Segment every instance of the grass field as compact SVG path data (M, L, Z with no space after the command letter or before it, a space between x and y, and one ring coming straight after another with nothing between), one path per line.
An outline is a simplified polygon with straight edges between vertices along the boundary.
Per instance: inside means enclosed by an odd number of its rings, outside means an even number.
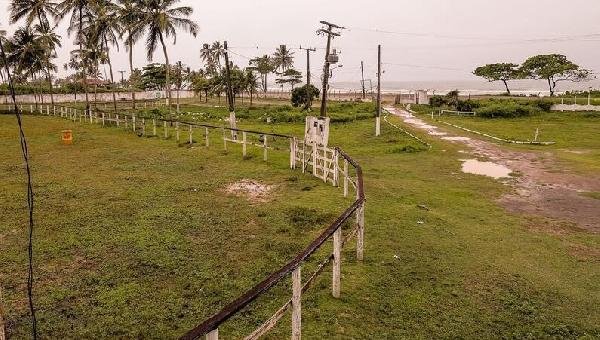
M91 337L148 338L174 337L211 314L292 257L295 252L310 241L348 203L336 189L288 170L284 153L264 165L259 155L243 161L235 148L226 154L217 142L212 149L177 147L174 142L136 136L113 128L90 127L53 118L27 117L25 124L31 144L37 195L36 267L38 279L36 287L41 332L46 337L87 338ZM308 338L555 338L600 337L600 256L600 237L551 220L508 214L494 200L509 189L492 179L460 173L459 147L432 140L432 151L403 152L403 146L416 144L384 124L384 136L373 138L373 121L333 124L331 139L363 165L367 192L365 263L356 263L352 245L343 251L342 299L336 300L330 297L330 272L325 272L314 289L303 297L303 337ZM28 333L25 287L26 274L24 188L14 117L0 116L2 182L0 232L0 278L12 337L23 338ZM243 336L268 317L289 294L289 280L228 323L220 332L226 338ZM275 200L266 205L251 202L222 194L222 187L244 177L278 185ZM246 120L241 127L301 135L304 124L270 124ZM58 132L67 127L75 129L77 143L70 148L57 144ZM289 316L267 337L276 339L289 337ZM297 215L318 217L298 221Z

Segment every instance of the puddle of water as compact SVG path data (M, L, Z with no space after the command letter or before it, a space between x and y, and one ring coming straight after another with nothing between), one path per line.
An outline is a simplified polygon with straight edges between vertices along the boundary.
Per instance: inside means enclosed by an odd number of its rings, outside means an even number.
M428 133L433 136L445 136L448 134L445 132L433 131L429 131Z
M472 140L468 137L461 137L458 136L454 137L442 137L443 140L452 141L468 141Z
M491 162L484 162L474 159L467 160L460 160L463 161L462 172L466 173L491 177L495 179L506 178L512 173L512 170L502 165Z

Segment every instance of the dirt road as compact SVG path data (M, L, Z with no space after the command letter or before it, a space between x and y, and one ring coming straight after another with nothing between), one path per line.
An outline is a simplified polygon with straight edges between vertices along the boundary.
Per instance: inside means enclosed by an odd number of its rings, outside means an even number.
M453 143L461 143L466 146L465 154L470 154L478 158L484 158L492 162L510 169L514 173L510 180L503 180L504 184L513 186L515 190L499 199L499 203L512 212L548 217L554 220L570 222L580 228L595 233L600 233L600 200L585 195L586 192L600 192L600 176L584 176L572 173L563 167L559 166L551 152L531 152L511 150L500 145L459 134L449 132L415 117L408 111L391 107L385 107L386 111L401 118L406 124L418 129L427 131L429 135Z

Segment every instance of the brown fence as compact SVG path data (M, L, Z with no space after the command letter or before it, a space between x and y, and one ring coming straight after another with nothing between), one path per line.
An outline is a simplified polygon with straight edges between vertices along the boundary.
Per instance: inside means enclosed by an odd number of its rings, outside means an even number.
M341 296L341 250L352 237L356 236L356 256L359 261L363 261L365 218L365 198L362 169L359 164L339 148L328 148L309 143L288 135L260 132L199 123L153 118L140 118L133 114L119 114L93 110L87 111L64 106L45 105L36 107L23 107L24 111L36 114L58 116L74 121L85 122L122 127L143 135L158 136L157 127L162 125L164 137L169 138L172 132L177 142L187 140L190 144L194 143L194 132L201 131L205 146L210 146L209 134L217 129L222 135L223 145L226 150L228 143L242 144L242 155L246 156L248 147L263 148L263 159L267 161L269 150L282 150L289 151L289 167L296 170L300 166L303 173L307 172L338 188L343 181L343 195L347 198L351 187L355 189L356 200L310 244L293 259L218 312L183 335L181 339L195 339L205 336L209 340L218 340L219 327L228 320L260 297L285 278L291 275L292 285L291 297L272 316L244 339L257 339L272 329L288 310L292 311L291 334L292 339L301 339L301 296L330 263L332 263L332 294L335 299ZM333 244L333 251L320 262L314 272L303 282L301 278L301 266L330 239ZM350 221L355 215L355 225L342 239L342 227ZM285 140L285 148L281 144L281 140ZM279 147L275 145L274 141L278 141Z

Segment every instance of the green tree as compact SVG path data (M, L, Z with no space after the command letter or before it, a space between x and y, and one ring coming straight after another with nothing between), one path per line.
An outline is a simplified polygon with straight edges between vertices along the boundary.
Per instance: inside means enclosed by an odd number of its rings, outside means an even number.
M309 109L313 100L319 97L320 93L320 90L311 84L312 85L305 85L301 87L297 88L292 91L292 95L291 102L294 107L300 107L302 106L305 110Z
M286 70L281 74L281 78L276 79L276 83L283 85L282 86L282 88L284 84L289 84L293 90L295 86L296 85L302 82L302 73L292 68Z
M543 79L547 81L551 96L554 96L556 87L558 82L567 81L578 82L588 80L591 76L591 72L568 60L566 56L558 54L551 54L549 55L537 55L526 60L521 67L521 71L527 78L534 79Z
M289 68L293 67L294 61L294 56L293 58L294 53L289 50L286 45L280 45L273 54L272 61L274 69L280 69L279 73L281 74L285 72Z
M118 16L123 26L121 33L121 38L125 37L125 45L128 52L129 61L130 77L134 76L133 55L133 47L143 35L144 30L143 21L143 14L139 7L140 5L139 0L118 0L119 7L118 10ZM131 96L134 110L136 107L136 88L130 81Z
M76 32L75 44L79 46L79 53L74 54L82 58L79 64L82 81L85 93L86 111L89 111L90 106L89 103L88 87L87 82L87 70L89 66L83 58L85 54L83 46L86 42L86 38L84 34L84 17L89 13L90 0L64 0L56 6L59 20L63 20L69 13L70 15L69 25L67 32L69 36L75 31Z
M255 70L262 76L261 80L264 92L266 93L268 88L267 78L269 74L274 71L274 64L272 59L269 55L265 55L262 57L258 57L251 60L250 63Z
M148 33L146 44L147 55L149 60L152 60L153 55L159 43L162 47L166 65L165 86L167 93L167 104L170 110L171 104L170 65L167 47L165 40L169 38L173 38L173 44L176 43L177 28L185 29L196 38L199 29L197 24L188 18L193 12L193 8L188 6L175 7L180 0L143 0L141 8L144 14L143 25L146 29Z
M141 83L144 90L164 90L166 85L166 76L165 65L161 64L153 63L154 64L149 64L144 67L143 68L141 76Z
M49 16L55 17L58 16L57 5L56 3L50 0L13 0L9 6L10 18L10 22L14 24L22 19L25 19L26 25L31 27L37 19L39 25L48 29L50 29L50 23Z
M509 96L511 93L508 85L508 81L522 78L522 73L517 64L509 63L496 63L492 64L489 64L476 68L474 72L473 72L475 76L481 77L491 82L498 81L502 81L505 86L506 90Z

